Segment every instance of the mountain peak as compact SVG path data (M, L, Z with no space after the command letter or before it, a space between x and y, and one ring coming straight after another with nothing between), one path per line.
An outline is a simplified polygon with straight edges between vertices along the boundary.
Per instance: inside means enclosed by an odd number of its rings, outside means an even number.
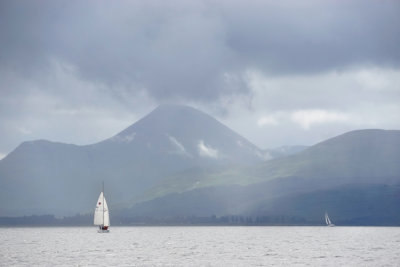
M155 116L163 117L165 119L174 120L178 120L182 118L183 117L191 117L191 118L195 117L197 118L201 117L205 118L206 117L209 119L216 121L217 120L204 112L192 107L184 105L172 104L163 104L161 105L160 105L151 112L146 116L143 118L151 118Z
M190 111L188 110L193 111L199 112L200 111L190 106L179 104L162 104L158 106L158 107L153 110L153 112L157 111L181 111L183 110Z
M244 138L211 116L192 107L181 105L164 104L159 106L147 115L112 138L105 142L119 142L125 145L141 147L147 151L152 151L156 153L165 153L187 157L215 159L221 160L229 162L234 161L254 162L263 159L261 150Z
M217 120L203 112L189 106L172 104L162 104L141 119L118 134L117 136L122 137L131 136L134 134L144 131L148 134L154 134L158 132L162 132L167 133L187 130L187 128L200 127L205 127L204 123L210 124L211 121L216 124L226 127L217 121Z

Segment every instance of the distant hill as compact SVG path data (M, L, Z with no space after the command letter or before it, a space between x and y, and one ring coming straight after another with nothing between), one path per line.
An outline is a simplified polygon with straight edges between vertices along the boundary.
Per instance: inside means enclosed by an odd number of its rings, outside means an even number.
M400 131L396 130L362 130L352 131L320 143L309 148L298 154L286 159L277 160L277 164L284 165L290 165L290 170L293 175L307 177L317 177L336 178L340 177L353 178L358 181L372 178L373 181L381 181L382 177L398 179L400 172ZM267 162L264 168L269 168Z
M346 133L309 147L283 147L273 150L262 150L205 113L186 106L163 105L115 136L98 143L84 146L59 143L42 140L24 142L0 162L0 201L6 205L0 206L0 216L47 215L66 216L92 212L103 181L106 185L106 196L112 210L111 217L119 222L130 221L140 222L141 218L155 218L155 222L172 221L202 221L215 222L224 223L226 218L239 218L253 224L283 221L310 223L318 222L325 210L329 211L334 222L351 224L400 225L400 130L359 130ZM79 215L70 220L86 221L90 216ZM59 223L54 217L31 217L36 222L51 218ZM21 221L5 218L5 222Z
M191 107L175 105L164 105L157 108L149 114L120 133L108 139L96 144L81 146L52 142L43 140L24 142L0 162L0 201L8 204L0 206L0 216L9 215L49 214L66 215L91 211L101 187L101 181L105 181L110 201L117 206L124 203L140 192L149 188L175 173L195 168L208 169L235 164L252 164L264 160L262 151L244 138L210 116Z
M301 216L314 220L322 216L325 210L333 211L340 221L350 223L365 218L364 223L372 222L379 224L388 221L400 223L400 212L398 208L400 204L400 131L372 130L359 130L344 134L317 144L297 154L268 161L250 166L235 167L198 174L186 173L171 178L146 194L153 197L135 204L128 212L131 216L137 215L156 216L171 214L178 216L190 216L198 214L205 216L233 214L233 215L272 216ZM382 217L383 210L388 212L386 217ZM373 218L379 214L380 218Z
M220 218L226 216L238 216L244 218L260 218L269 218L261 224L275 224L280 222L275 218L289 218L290 225L297 222L309 224L323 224L324 213L328 211L333 222L339 225L400 225L400 213L398 208L400 204L400 185L370 184L371 183L350 184L325 188L290 192L290 190L283 190L278 184L262 183L248 186L223 186L202 188L180 193L176 193L137 204L130 209L121 211L114 216L118 218L131 218L137 222L147 222L149 218L154 218L160 221L182 221L182 218L200 217L205 218ZM273 221L268 222L272 217Z

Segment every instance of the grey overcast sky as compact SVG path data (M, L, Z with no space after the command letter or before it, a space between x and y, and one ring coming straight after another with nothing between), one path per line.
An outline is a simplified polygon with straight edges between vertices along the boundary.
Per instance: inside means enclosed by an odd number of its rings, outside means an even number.
M113 135L127 127L162 103L186 104L203 110L262 148L299 144L310 145L350 130L366 128L400 129L400 0L359 0L261 1L241 0L167 1L45 0L34 1L2 0L0 4L0 159L24 141L42 139L82 145L98 142Z

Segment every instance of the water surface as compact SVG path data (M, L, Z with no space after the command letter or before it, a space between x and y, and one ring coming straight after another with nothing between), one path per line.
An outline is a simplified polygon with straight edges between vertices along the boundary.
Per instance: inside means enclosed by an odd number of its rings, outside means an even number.
M6 266L284 266L400 266L400 228L392 227L230 227L218 227L112 227L109 234L98 234L96 227L24 228L0 228L0 266Z

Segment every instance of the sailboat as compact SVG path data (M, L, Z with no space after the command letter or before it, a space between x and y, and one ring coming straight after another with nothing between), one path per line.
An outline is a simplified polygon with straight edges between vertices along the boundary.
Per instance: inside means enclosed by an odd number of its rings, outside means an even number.
M327 226L331 227L335 226L331 221L329 217L327 212L325 212L325 221Z
M94 216L94 225L98 225L99 227L98 233L108 233L109 231L110 222L109 215L109 211L108 206L106 200L104 196L104 182L103 184L103 189L99 196L96 206Z

